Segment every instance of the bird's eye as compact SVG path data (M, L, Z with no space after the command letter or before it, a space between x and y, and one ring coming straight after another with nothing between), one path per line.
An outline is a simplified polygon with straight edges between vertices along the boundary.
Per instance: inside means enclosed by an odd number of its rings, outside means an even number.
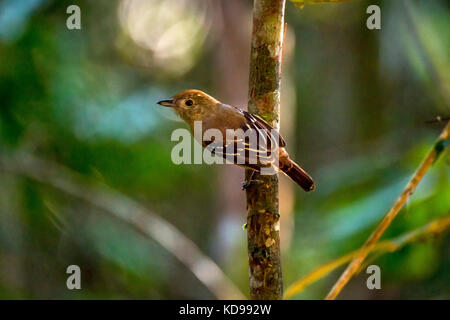
M189 99L185 101L185 105L190 106L194 105L193 104L193 100Z

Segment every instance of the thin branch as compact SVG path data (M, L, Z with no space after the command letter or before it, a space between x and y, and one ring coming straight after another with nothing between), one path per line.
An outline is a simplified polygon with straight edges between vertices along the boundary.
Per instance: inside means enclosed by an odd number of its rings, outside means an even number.
M338 3L347 2L351 0L290 0L293 4L301 9L306 5L304 4L317 4L334 3Z
M356 255L325 298L326 300L334 300L337 296L348 282L358 270L369 252L373 249L379 239L394 219L398 214L405 203L414 192L417 186L430 167L434 163L445 148L445 141L450 137L450 123L449 121L431 150L423 161L410 180L399 197L397 199L392 207L386 214L380 223L367 240L363 246L361 251Z
M253 180L259 180L259 183L252 183L247 189L247 209L248 251L250 275L250 295L252 299L281 299L283 290L280 253L278 181L278 175L263 175L255 174ZM285 0L254 0L253 11L253 25L250 64L249 89L249 97L248 110L252 113L257 114L277 128L279 127L280 84L281 80L281 62L283 42ZM251 172L246 170L246 179L250 178Z
M415 242L421 241L445 232L450 228L450 214L449 214L432 222L424 226L409 232L390 240L386 240L379 243L370 251L366 253L375 253L377 257L385 253L389 253L399 250L406 245ZM347 254L324 265L319 267L307 275L290 286L283 298L288 299L297 294L303 291L306 287L324 277L340 266L349 261L357 255L360 254L363 249L358 249Z
M182 262L218 299L245 299L245 297L214 261L202 253L196 244L179 231L175 226L157 215L151 212L135 201L121 193L102 185L93 182L70 170L50 161L43 160L26 153L17 153L11 156L0 155L0 169L9 172L22 175L51 186L73 196L83 200L111 214L120 220L127 223L143 234L152 238Z

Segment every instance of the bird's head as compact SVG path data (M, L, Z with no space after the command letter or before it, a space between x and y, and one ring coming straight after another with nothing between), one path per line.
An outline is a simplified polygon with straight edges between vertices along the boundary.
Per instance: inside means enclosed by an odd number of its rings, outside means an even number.
M159 101L158 104L168 107L172 107L177 114L191 126L192 126L194 121L200 121L204 119L204 115L209 113L215 109L220 103L219 101L205 93L199 90L192 89L188 89L180 92L171 99Z

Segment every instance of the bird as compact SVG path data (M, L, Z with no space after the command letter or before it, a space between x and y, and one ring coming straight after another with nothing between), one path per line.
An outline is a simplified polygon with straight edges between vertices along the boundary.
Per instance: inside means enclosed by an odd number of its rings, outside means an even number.
M270 166L284 173L304 190L308 192L314 190L315 183L309 174L290 158L285 148L287 144L278 131L258 115L250 113L237 107L225 104L202 91L194 89L188 89L178 93L170 99L158 101L159 105L172 108L188 125L193 134L196 120L202 123L202 135L209 129L219 130L223 137L227 137L227 129L236 130L240 129L244 132L248 130L260 134L255 146L249 141L248 136L235 136L232 141L222 141L213 137L199 141L203 147L208 149L214 154L242 167L253 170L248 179L243 183L243 189L247 188L252 181L254 173ZM270 161L274 152L278 157L277 161ZM234 148L230 154L228 147L231 143Z

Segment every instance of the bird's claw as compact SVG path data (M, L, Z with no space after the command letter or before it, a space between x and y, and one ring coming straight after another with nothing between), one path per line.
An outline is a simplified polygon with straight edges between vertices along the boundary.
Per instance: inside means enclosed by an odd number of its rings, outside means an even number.
M262 182L262 180L258 180L252 179L254 180L246 180L242 182L242 190L247 190L248 188L252 183L253 182Z

